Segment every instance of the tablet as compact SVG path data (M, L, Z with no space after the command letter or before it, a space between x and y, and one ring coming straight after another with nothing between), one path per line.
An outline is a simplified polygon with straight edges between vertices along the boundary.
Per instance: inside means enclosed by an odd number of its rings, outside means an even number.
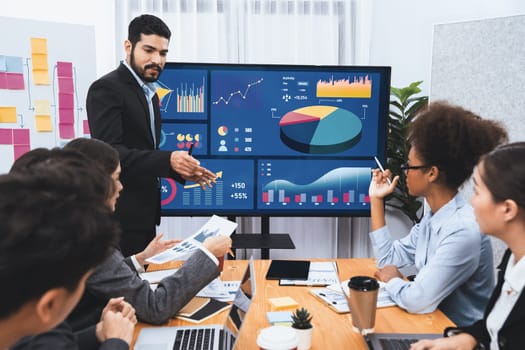
M270 266L266 275L266 279L272 280L273 279L283 279L300 280L304 280L308 279L308 275L310 266L310 261L292 260L272 260Z

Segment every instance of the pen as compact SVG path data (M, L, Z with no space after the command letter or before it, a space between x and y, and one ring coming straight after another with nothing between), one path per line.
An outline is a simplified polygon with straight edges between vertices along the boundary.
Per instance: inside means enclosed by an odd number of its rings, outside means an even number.
M228 253L233 257L235 257L235 255L230 247L228 250Z
M375 155L374 157L375 161L382 173L386 172L385 171L382 165L379 160ZM390 178L387 177L387 183L390 184L391 184L391 182Z
M188 155L190 155L191 157L193 149L194 145L194 143L191 143L191 144L188 151Z

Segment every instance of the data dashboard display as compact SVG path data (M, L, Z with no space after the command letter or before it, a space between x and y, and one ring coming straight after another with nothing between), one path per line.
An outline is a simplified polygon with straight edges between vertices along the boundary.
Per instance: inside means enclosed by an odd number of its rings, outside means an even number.
M156 82L163 122L159 145L161 149L187 151L193 143L193 156L200 160L201 164L217 174L217 183L213 188L204 190L194 183L179 184L170 179L162 179L161 190L163 215L208 215L213 214L234 215L333 216L368 216L370 210L368 192L372 168L376 168L373 156L384 159L390 86L390 68L363 66L321 66L167 63L160 79Z

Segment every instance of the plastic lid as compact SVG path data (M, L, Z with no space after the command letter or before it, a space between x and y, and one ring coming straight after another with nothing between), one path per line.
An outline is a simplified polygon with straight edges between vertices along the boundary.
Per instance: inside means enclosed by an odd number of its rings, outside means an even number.
M348 283L348 287L355 290L364 291L374 290L379 289L379 284L377 280L375 278L367 276L355 276L350 279Z
M272 326L261 330L257 338L257 345L261 348L268 350L286 350L295 349L297 346L298 339L296 331L292 327L282 326Z

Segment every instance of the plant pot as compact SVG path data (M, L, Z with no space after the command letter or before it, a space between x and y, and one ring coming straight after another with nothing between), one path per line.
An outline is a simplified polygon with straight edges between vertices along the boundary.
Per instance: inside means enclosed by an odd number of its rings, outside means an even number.
M313 327L312 327L308 329L297 329L295 328L298 338L298 343L297 349L300 350L307 350L311 348L311 343L312 337Z

